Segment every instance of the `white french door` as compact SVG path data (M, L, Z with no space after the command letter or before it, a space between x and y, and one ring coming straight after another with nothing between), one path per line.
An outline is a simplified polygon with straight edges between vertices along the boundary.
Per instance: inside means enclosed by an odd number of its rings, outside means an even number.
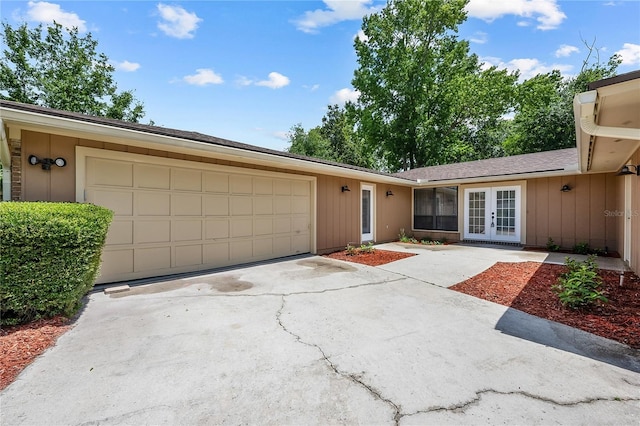
M632 192L631 188L632 184L631 180L633 176L629 175L624 177L625 181L624 208L624 226L623 233L624 231L623 252L623 261L626 261L628 265L631 260L632 245L631 242L631 223L632 217L631 204Z
M520 214L520 186L504 187L470 188L465 189L465 196L464 239L502 242L520 242Z
M374 241L374 188L370 185L361 185L361 241L363 242Z

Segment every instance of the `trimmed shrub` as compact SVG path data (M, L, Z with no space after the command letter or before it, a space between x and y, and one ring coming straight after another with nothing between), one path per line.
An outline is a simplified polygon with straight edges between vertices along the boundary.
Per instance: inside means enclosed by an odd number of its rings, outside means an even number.
M101 253L113 212L105 208L89 204L34 202L1 202L0 207L0 324L12 325L60 314L71 317L78 309L82 298L93 285L98 273Z
M598 274L598 270L594 255L589 257L583 262L579 262L568 257L564 260L568 270L560 276L559 281L551 288L555 291L563 305L573 309L587 308L598 302L609 302L600 289L602 280Z

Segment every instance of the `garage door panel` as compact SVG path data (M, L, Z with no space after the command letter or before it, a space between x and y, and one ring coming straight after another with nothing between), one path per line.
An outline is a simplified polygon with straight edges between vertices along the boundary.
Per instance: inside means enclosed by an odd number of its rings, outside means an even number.
M228 265L230 258L230 245L227 241L223 243L207 244L203 245L203 260L205 264L210 265L215 265L219 266Z
M122 250L104 250L102 254L102 263L100 269L100 274L108 276L116 276L124 274L130 274L134 272L134 249L124 249Z
M230 192L233 194L252 194L253 190L252 177L243 175L230 175L229 179L230 183Z
M273 199L270 197L258 197L254 199L254 213L257 215L273 215Z
M230 255L230 260L235 263L238 263L252 260L253 256L253 241L249 239L245 240L232 240L230 244L231 246Z
M226 220L207 220L205 224L206 229L205 236L206 239L225 239L230 237L230 231L229 220L225 219Z
M249 170L236 172L225 166L180 162L173 166L163 160L137 155L135 161L126 159L130 154L122 153L123 158L119 160L86 157L86 173L85 190L87 201L111 208L116 213L107 238L99 282L117 281L212 268L290 255L310 251L311 181L306 179L275 177L269 173Z
M171 197L169 193L149 192L145 192L139 191L135 193L137 216L169 216L171 213Z
M205 172L204 177L204 189L206 192L221 193L227 194L229 191L229 175L220 173Z
M182 190L187 191L201 192L202 188L202 176L201 171L196 170L184 169L172 169L172 189L182 191Z
M269 218L259 218L254 220L254 236L260 236L269 235L273 234L273 219Z
M173 241L198 241L202 239L202 222L199 220L195 220L191 221L187 220L178 220L173 222L172 234L173 236Z
M134 249L134 266L135 272L153 271L171 268L171 249L168 245L163 247L141 248Z
M173 216L202 216L202 198L200 195L180 194L174 194L171 195L171 211Z
M133 165L132 163L96 158L88 158L86 167L91 169L92 173L88 177L87 184L93 186L106 186L129 187L133 187Z
M245 219L231 219L231 238L245 237L249 237L253 235L253 221L250 217Z
M291 236L278 236L273 238L273 249L275 253L292 253L291 246Z
M204 199L205 207L204 216L229 216L229 201L228 197L224 196L205 196Z
M309 234L304 234L302 235L295 235L291 237L292 244L292 248L295 253L305 253L309 251L308 247L309 247Z
M307 232L309 228L309 221L307 217L296 216L298 217L292 217L292 232L298 233Z
M294 214L307 214L309 211L309 202L308 198L304 197L293 197L292 199L291 208L291 212Z
M230 214L233 216L249 216L253 214L253 202L252 198L248 197L231 197L231 208Z
M310 194L310 187L307 181L294 181L291 183L292 187L292 194L296 196L303 196L308 197Z
M271 238L267 238L263 239L258 239L254 240L253 245L253 256L261 259L271 257L273 254L273 246Z
M291 218L289 217L276 217L274 220L274 233L279 234L286 233L290 233L291 231Z
M129 220L113 220L109 228L105 244L112 245L133 244L133 221Z
M274 179L274 193L277 195L291 195L291 182L287 180L280 179L276 179L275 181Z
M152 221L144 220L138 220L134 225L134 240L137 244L160 243L171 243L171 220L156 220Z
M169 190L171 181L170 174L170 169L160 166L137 164L135 168L136 187L144 189L160 189Z
M289 214L291 213L291 197L287 197L280 196L276 197L274 209L276 215Z
M273 195L273 180L269 178L254 178L254 195Z
M175 264L174 266L178 267L191 266L202 265L202 245L190 245L186 246L175 246Z
M133 216L133 193L129 192L104 189L97 189L99 190L87 191L87 201L107 208L112 210L116 216Z

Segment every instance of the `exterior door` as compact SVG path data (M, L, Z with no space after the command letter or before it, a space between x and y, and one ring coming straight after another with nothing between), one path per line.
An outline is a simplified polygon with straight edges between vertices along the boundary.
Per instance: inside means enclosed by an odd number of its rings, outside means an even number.
M464 235L465 239L502 242L520 242L520 186L507 187L475 188L465 189L465 202Z
M373 186L367 185L361 185L361 242L374 241L374 190Z

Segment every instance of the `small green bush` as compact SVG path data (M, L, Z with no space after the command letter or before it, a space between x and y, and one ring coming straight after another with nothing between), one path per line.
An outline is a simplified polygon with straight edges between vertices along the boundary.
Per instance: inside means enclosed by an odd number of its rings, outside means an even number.
M375 249L373 245L373 242L370 242L366 244L362 244L360 247L360 252L365 253L371 253L375 252Z
M554 240L550 237L549 236L546 246L547 250L551 252L556 252L560 250L560 246L554 242Z
M110 210L90 204L27 202L1 202L0 210L0 324L11 325L60 314L71 317L79 308L81 299L92 286L98 274L101 252L113 214Z
M572 250L574 254L588 255L591 253L591 249L588 242L583 242L575 245L574 246Z
M562 304L572 309L586 308L592 305L598 301L604 302L608 302L602 291L598 290L603 281L598 274L594 256L589 256L583 263L569 258L564 259L568 270L560 276L559 280L552 288L558 296Z
M401 228L398 237L400 242L407 243L409 243L411 239L410 237L406 235L404 228Z

